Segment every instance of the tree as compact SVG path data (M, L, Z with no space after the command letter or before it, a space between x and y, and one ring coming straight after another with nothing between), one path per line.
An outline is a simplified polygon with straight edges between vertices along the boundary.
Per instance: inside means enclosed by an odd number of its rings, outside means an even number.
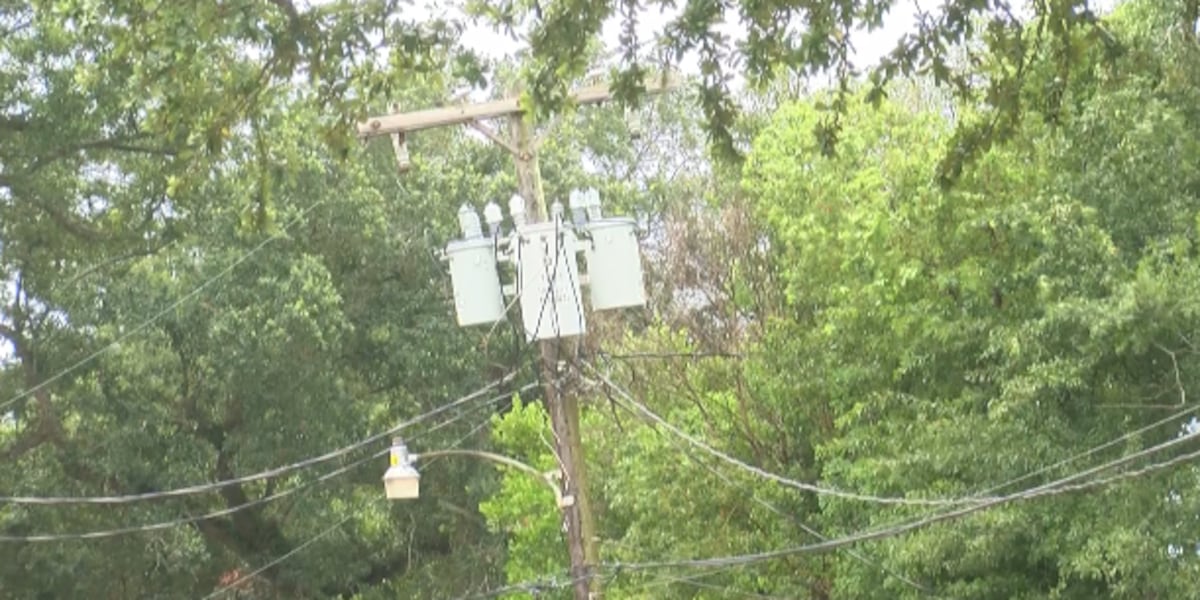
M950 192L935 184L937 157L927 141L940 129L937 119L886 106L876 114L860 109L848 119L842 157L795 162L795 155L812 156L806 133L819 117L810 105L788 108L757 142L747 180L780 253L792 315L763 341L772 370L790 369L789 396L828 408L833 424L816 446L821 480L842 488L912 498L960 496L976 493L1157 420L1162 406L1194 386L1189 341L1197 325L1189 302L1196 207L1189 167L1165 177L1165 165L1196 150L1166 132L1184 124L1187 103L1172 104L1183 73L1169 66L1148 81L1139 76L1148 58L1117 17L1112 21L1120 40L1135 49L1115 67L1097 65L1064 92L1062 109L1021 123L1010 142L986 151ZM879 547L885 564L953 597L1125 597L1179 594L1179 574L1197 568L1193 555L1169 557L1182 521L1196 511L1195 470L1187 467L1100 494L1073 496L989 513L956 526L931 528ZM871 508L858 502L826 498L820 512L833 531L852 532L912 516L912 510ZM835 588L848 595L917 594L842 556ZM1128 442L1140 449L1180 434L1177 421ZM1050 76L1039 64L1031 68L1031 90L1045 90L1037 79ZM1128 10L1136 15L1150 5L1133 3Z
M875 101L882 98L890 81L923 74L954 91L961 99L979 102L991 108L989 119L960 128L961 152L971 154L1008 134L1004 122L1018 120L1023 108L1013 92L1023 86L1029 59L1043 49L1056 57L1060 75L1069 76L1075 64L1083 32L1095 42L1111 43L1111 37L1085 0L1064 0L1033 3L1031 19L1016 14L1013 3L951 0L937 13L919 12L914 32L897 41L896 48L877 65L853 65L851 39L854 31L878 29L897 3L893 1L822 0L799 2L719 2L696 0L678 5L675 18L650 41L638 38L641 10L677 8L670 3L556 1L547 3L481 2L471 4L475 14L483 15L498 27L526 33L532 60L525 69L532 99L546 111L557 110L566 101L566 81L588 69L585 49L607 20L618 17L622 31L614 75L623 98L633 101L650 64L676 64L687 53L697 54L702 75L698 99L713 147L726 158L739 156L732 132L738 109L728 86L734 73L744 73L752 86L761 86L780 77L830 75L837 81L837 92L822 105L830 111L815 129L822 153L834 150L840 128L840 117L848 108L853 85L864 74L869 77ZM733 40L719 25L729 22L744 24L745 40ZM951 172L961 167L950 154ZM1182 21L1194 30L1194 22Z
M1196 204L1193 141L1168 133L1194 127L1190 49L1172 29L1175 6L1133 2L1112 17L1112 36L1127 51L1113 62L1093 46L1057 100L1044 97L1057 73L1053 53L1031 59L1020 95L1027 112L1005 141L981 150L952 187L941 185L944 150L959 143L947 115L885 101L872 109L865 90L847 106L838 153L826 156L811 132L825 117L818 98L784 107L756 138L743 181L753 220L766 236L743 241L714 225L715 250L692 228L673 281L703 290L704 300L680 307L665 299L653 305L659 324L602 343L614 356L613 373L642 403L721 450L778 474L832 488L917 501L1021 490L1176 437L1188 421L1177 416L1134 436L1121 437L1186 408L1186 394L1195 388L1194 305ZM607 588L623 597L694 597L702 593L760 592L791 597L1166 597L1189 595L1180 585L1197 569L1194 532L1196 469L1185 465L1104 488L1014 505L832 555L798 556L709 573L699 568L659 575L617 570ZM804 494L745 475L662 431L651 432L598 391L585 418L607 561L625 563L719 556L798 546L823 536L845 535L900 522L937 510ZM959 103L956 117L974 121L987 111ZM1114 439L1120 443L1071 462L1059 462ZM1157 453L1132 467L1154 464L1185 451ZM764 266L740 248L758 249L772 259ZM715 224L694 197L683 205ZM510 560L525 561L526 551L510 546ZM738 206L724 194L725 211Z
M424 232L446 238L459 198L444 190L469 189L500 161L497 153L460 135L437 136L424 142L450 151L461 170L429 170L396 186L389 155L360 151L345 161L311 133L321 122L317 100L299 92L273 97L254 124L233 134L209 174L171 192L166 207L139 230L123 229L115 214L121 202L150 202L137 186L170 184L155 178L155 163L121 162L116 184L95 195L99 213L86 225L112 234L110 245L79 247L77 268L61 255L75 243L51 222L30 217L25 203L7 205L4 258L16 283L8 318L19 344L16 361L3 367L3 400L19 397L12 425L0 433L6 494L42 496L145 493L244 475L339 448L476 387L512 358L505 351L473 352L476 341L454 327L445 281ZM244 573L295 549L331 524L350 518L341 532L322 538L319 552L302 553L256 577L255 589L270 596L317 597L406 589L418 595L461 593L489 576L472 564L471 577L460 576L472 556L489 560L488 534L477 522L434 501L407 507L386 507L373 461L325 484L313 481L330 466L182 500L114 507L4 507L0 527L7 536L104 530L211 513L303 487L285 499L179 528L85 542L4 546L4 588L15 595L190 596L211 591L234 568ZM474 482L484 486L493 474L475 465L450 464L428 474L426 493L470 505ZM481 422L478 405L457 422L421 439L428 446L449 445ZM110 263L126 230L162 244L130 257ZM455 571L459 576L397 581L404 573ZM56 280L57 272L86 271L74 280Z

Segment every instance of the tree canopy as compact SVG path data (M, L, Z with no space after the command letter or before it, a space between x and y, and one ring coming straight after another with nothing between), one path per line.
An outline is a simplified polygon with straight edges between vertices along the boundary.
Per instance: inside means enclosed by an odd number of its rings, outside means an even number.
M569 597L570 583L559 510L542 480L465 457L423 460L420 500L385 504L380 481L389 432L397 428L415 453L458 447L497 452L547 472L559 467L533 349L514 325L459 329L440 248L456 235L458 206L507 199L517 184L507 151L466 130L436 129L408 137L413 169L398 177L389 143L353 143L354 122L393 106L434 107L471 84L493 95L523 84L548 199L588 186L600 190L608 213L638 216L649 300L645 309L589 315L590 333L566 360L566 391L584 399L582 426L604 588L608 598L1192 598L1200 562L1195 458L1200 202L1200 74L1196 0L1130 0L1101 16L1084 1L945 1L876 65L851 64L853 33L880 27L896 1L686 2L650 46L636 36L639 18L665 2L470 2L461 18L412 19L405 2L0 2L0 569L0 597L347 598ZM511 29L528 46L519 65L497 65L462 48L467 19ZM638 96L641 81L691 51L701 59L685 90L658 99ZM596 67L608 69L621 103L575 110L565 93ZM598 33L614 17L623 28L615 60L597 60ZM746 39L729 40L717 24L738 19ZM835 86L809 89L815 75L832 75ZM732 73L752 84L735 93Z

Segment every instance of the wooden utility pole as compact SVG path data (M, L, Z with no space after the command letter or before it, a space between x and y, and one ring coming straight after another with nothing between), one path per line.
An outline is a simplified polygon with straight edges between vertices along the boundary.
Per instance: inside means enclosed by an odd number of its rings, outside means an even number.
M595 570L599 562L595 523L591 508L580 424L580 409L578 398L563 391L561 365L563 357L574 356L576 340L559 338L540 342L540 351L543 386L554 437L555 450L562 469L560 503L566 532L575 600L597 600L602 597L600 581ZM514 160L520 196L525 200L530 223L548 220L548 212L542 186L537 151L539 141L519 103L519 94L506 99L374 117L358 125L358 136L364 138L383 135L391 135L402 173L407 167L406 135L415 131L447 126L465 125L473 128L510 153ZM606 85L595 85L575 91L570 97L578 105L602 103L611 99L612 93ZM646 92L652 94L662 93L678 87L677 80L665 79L647 81ZM509 135L504 137L481 120L499 117L509 117Z
M554 437L554 447L562 470L560 502L562 510L571 567L570 578L576 600L601 597L599 580L594 578L593 568L598 562L594 526L586 480L586 466L578 424L581 419L577 397L564 393L562 386L561 357L573 355L571 340L559 339L542 340L539 346L544 395ZM515 149L514 157L519 193L526 201L526 210L531 222L543 222L549 217L542 186L535 139L528 119L522 113L509 118L510 130Z

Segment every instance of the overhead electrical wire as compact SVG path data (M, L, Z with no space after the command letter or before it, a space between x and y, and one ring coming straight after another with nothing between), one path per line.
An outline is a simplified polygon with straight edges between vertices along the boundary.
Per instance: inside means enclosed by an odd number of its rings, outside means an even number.
M119 336L108 344L94 351L57 373L26 389L0 404L0 410L4 410L11 405L33 394L81 368L110 350L119 346L122 342L148 328L160 319L186 302L197 296L218 280L224 277L252 257L270 243L285 236L288 229L294 225L316 208L323 204L325 199L314 203L300 212L297 216L282 227L280 232L265 239L208 279L179 298L153 314L143 322Z
M1194 405L1182 409L1168 416L1134 430L1125 433L1113 439L1052 463L976 492L970 498L986 500L986 495L1086 458L1138 436L1172 423L1179 424L1180 420L1200 410L1200 405ZM793 520L800 527L807 530L806 526L792 516L777 510L773 506L752 495L752 500L770 510ZM932 591L888 569L882 565L876 565L886 572L927 593L932 593ZM711 466L701 463L705 467L729 484L729 479ZM870 564L865 558L853 551L849 552L865 564ZM617 355L602 353L602 357L618 359ZM808 532L823 540L828 539L813 531ZM631 408L621 405L627 410L636 414ZM676 443L676 447L683 448Z
M355 517L354 511L353 513L343 517L331 526L322 530L291 550L275 558L231 582L225 584L200 600L210 600L230 592L244 582L253 578L295 556L327 535L333 533ZM492 419L484 419L455 442L450 444L449 448L456 448L488 424ZM445 422L444 426L463 417L459 415L454 419ZM430 463L436 462L439 458L433 458Z
M1200 458L1200 450L1184 454L1131 471L1088 481L1078 481L1106 471L1115 469L1197 438L1197 433L1190 433L1032 488L1002 496L990 497L977 496L956 500L961 503L975 502L969 505L897 524L810 544L757 553L700 559L630 563L607 563L596 566L603 568L601 573L566 579L551 577L537 581L514 584L467 598L492 598L515 592L536 592L569 587L580 579L602 578L607 579L615 578L623 571L675 568L727 568L760 562L797 554L826 552L868 541L893 537L934 524L959 518L1010 503L1098 488L1140 477ZM1171 416L1058 462L992 487L989 491L1002 488L1099 452L1129 438L1169 423L1195 411L1197 407L1189 407ZM635 407L640 406L633 397L593 367L587 365L607 386ZM677 435L683 433L651 413L647 417ZM697 447L713 455L713 449L705 443ZM694 439L685 434L679 437L692 443ZM719 458L726 459L720 454L714 454Z
M386 438L402 430L477 399L492 390L512 380L517 375L515 371L473 392L441 406L409 419L389 429L327 453L240 477L168 490L116 496L93 496L89 497L59 496L32 497L26 496L0 496L0 504L39 505L103 505L124 504L201 494L221 489L225 487L278 477L294 471L330 461L370 444ZM531 383L491 399L500 400L512 393L519 393L537 386Z
M1179 420L1200 411L1200 403L1182 409L1168 416L1132 431L1123 434L1113 439L1037 469L981 490L970 497L986 501L988 494L1056 469L1093 455L1133 438ZM618 357L605 353L600 356L614 358Z
M797 481L765 470L740 460L715 448L667 421L639 402L630 394L589 363L587 367L607 386L630 403L641 413L654 422L698 448L724 461L765 479L804 491L851 500L891 505L938 506L953 506L976 505L1007 498L1009 496L988 496L980 495L952 498L924 499L878 496L845 491L833 488ZM1167 443L1164 449L1180 440ZM1092 453L1100 450L1094 449L1082 454ZM1023 479L1032 475L1026 475L1019 479Z
M604 384L631 403L639 412L657 424L696 447L728 463L748 472L783 485L812 493L851 500L889 505L940 506L951 506L967 504L977 504L987 498L948 498L928 499L881 496L857 493L795 480L763 469L745 462L719 450L672 424L635 399L627 392L618 386L607 376L589 364L587 366Z
M933 591L926 586L886 566L873 561L861 553L853 549L847 549L847 554L867 566L878 570L927 595L932 595ZM752 491L747 491L748 495L753 502L773 513L790 521L803 531L816 538L823 541L830 539L819 531L811 527L795 516L784 511L768 501L762 499ZM651 428L658 434L699 465L703 467L732 489L739 489L740 487L717 468L696 458L689 449L674 437L663 435L657 428ZM623 401L619 406L637 417L637 412Z
M1086 458L1133 438L1183 418L1200 410L1200 405L1194 405L1181 410L1169 416L1122 435L1111 440L1050 464L982 490L976 494L982 496L996 491Z
M880 570L885 575L889 575L924 594L937 598L930 588L885 565L878 563L852 548L847 548L846 553L852 557L870 568ZM828 536L809 526L797 517L762 499L755 493L750 491L750 498L753 502L795 524L806 533L821 541L829 540ZM676 438L669 436L661 436L670 444L721 480L726 485L732 487L739 487L736 483L725 474L711 464L699 460ZM628 401L618 403L618 406L626 410L631 414L637 416L637 410L628 406ZM679 583L700 584L693 582L687 576L675 581L668 581L664 584ZM652 430L661 435L661 431L652 426ZM755 594L761 598L770 598L770 596ZM715 575L714 571L699 576ZM607 358L616 358L616 356L609 354ZM659 359L659 354L654 356ZM703 587L709 587L705 583Z
M1188 434L1092 468L1030 489L995 498L979 504L959 508L885 527L869 530L822 542L757 553L700 559L693 559L626 564L616 563L601 566L608 568L634 570L679 567L712 567L749 564L796 554L826 552L857 543L893 537L934 524L964 517L988 509L1015 502L1093 489L1140 477L1200 458L1200 449L1134 470L1099 479L1076 483L1072 482L1105 470L1113 469L1177 445L1191 441L1197 434Z
M705 558L624 563L614 562L600 564L604 574L585 575L572 579L549 577L540 580L509 585L480 595L466 596L462 599L492 598L519 591L533 592L570 587L575 581L595 578L614 579L624 571L643 571L674 568L722 569L752 564L799 554L811 554L822 553L862 542L889 538L936 523L962 517L1007 503L1097 488L1140 477L1200 458L1200 449L1135 470L1100 479L1074 484L1069 482L1084 476L1080 473L1030 489L1000 497L978 505L964 507L895 525L861 532L821 542L756 553ZM1117 467L1150 454L1190 440L1199 434L1192 433L1096 467L1087 472Z
M163 530L226 516L275 501L295 494L355 469L373 460L387 455L391 449L385 449L328 472L318 477L291 488L248 502L205 514L134 526L77 533L26 535L18 536L0 535L0 543L36 543L104 539L123 535ZM455 422L471 412L467 411L417 434L412 439L434 432ZM488 406L485 402L480 406ZM494 399L500 400L503 396Z
M240 576L231 582L224 585L205 596L200 600L209 600L226 594L242 583L253 578L298 554L308 547L340 528L356 515L351 513L284 554L250 572Z
M769 600L790 600L790 598L761 592L752 592L743 590L730 586L723 586L715 584L706 583L698 580L734 568L732 567L722 567L701 573L678 576L663 577L637 586L638 590L682 584L715 591L724 592L724 597L732 596L747 598L757 598Z
M795 554L825 552L867 541L892 537L934 524L963 517L991 508L1014 502L1098 488L1122 481L1138 478L1200 458L1200 450L1187 453L1137 469L1102 478L1078 481L1106 471L1122 467L1139 460L1193 440L1199 435L1195 432L1188 432L1161 443L1029 489L1002 496L991 497L975 496L976 504L921 517L904 522L835 539L828 539L818 543L759 553L712 558L628 564L615 563L600 565L607 569L640 569L678 567L721 567L741 565ZM1131 437L1171 422L1195 411L1199 407L1189 407L1173 415L1061 461L997 485L984 492L1001 488L1098 452ZM587 365L606 385L634 407L641 406L628 392L618 386L591 365ZM646 409L638 411L662 425L661 418ZM684 433L673 427L665 427L674 434ZM697 446L709 452L710 446ZM680 435L686 441L691 436Z

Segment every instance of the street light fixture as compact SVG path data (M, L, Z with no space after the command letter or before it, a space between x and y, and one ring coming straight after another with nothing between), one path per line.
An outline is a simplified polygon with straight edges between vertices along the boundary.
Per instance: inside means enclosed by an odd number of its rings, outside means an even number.
M419 497L419 489L420 475L412 464L412 459L402 439L395 438L390 453L390 465L383 477L387 499L412 499Z
M391 450L391 465L384 476L385 488L388 499L395 500L414 499L419 497L419 485L420 475L414 465L417 461L442 456L464 456L486 460L527 473L536 477L548 486L554 493L559 509L574 504L574 498L569 496L564 498L555 480L559 473L553 471L544 473L531 466L506 456L478 450L456 449L437 450L419 454L410 454L406 446L401 438L394 438Z

